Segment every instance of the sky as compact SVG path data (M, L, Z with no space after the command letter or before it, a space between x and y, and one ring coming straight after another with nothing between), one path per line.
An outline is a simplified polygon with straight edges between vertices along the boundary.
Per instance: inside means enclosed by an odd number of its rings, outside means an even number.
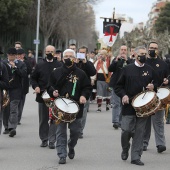
M99 37L101 38L103 34L103 19L100 19L100 17L112 17L113 15L113 10L115 7L115 13L122 14L126 14L126 16L133 18L134 25L135 24L142 22L146 23L146 22L148 19L148 14L150 11L153 3L157 1L158 0L99 0L101 1L94 6L94 7L96 18L96 30L99 31ZM120 28L124 31L126 31L126 28L122 28L124 27ZM130 28L127 28L127 32L128 30Z

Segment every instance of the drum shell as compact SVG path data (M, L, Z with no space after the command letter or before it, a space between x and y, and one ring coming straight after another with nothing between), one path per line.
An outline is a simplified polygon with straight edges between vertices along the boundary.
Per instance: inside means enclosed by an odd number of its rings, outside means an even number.
M55 99L54 102L52 109L52 114L54 119L55 118L57 122L59 120L63 122L69 123L73 122L76 118L77 114L79 111L79 106L75 101L71 100L73 102L77 105L78 109L78 111L74 113L68 113L59 109L56 105L55 102L57 99Z
M162 99L160 99L161 103L159 110L162 110L166 109L168 103L169 105L170 103L170 89L167 87L162 87L158 88L158 92L159 90L160 89L165 89L169 91L169 95L166 95L168 96Z
M136 116L139 117L147 117L151 115L155 114L155 112L159 110L161 103L155 92L154 91L154 96L151 101L150 101L146 104L142 106L138 107L135 107L133 104L135 100L138 96L142 94L144 95L146 93L142 92L138 94L134 97L132 101L132 105L136 112Z

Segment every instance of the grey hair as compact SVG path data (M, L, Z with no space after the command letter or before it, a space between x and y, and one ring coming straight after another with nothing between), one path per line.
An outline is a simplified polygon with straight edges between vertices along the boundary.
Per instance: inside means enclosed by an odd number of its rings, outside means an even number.
M145 46L140 46L136 47L134 51L136 52L134 53L139 53L137 52L141 49L146 50Z
M76 55L74 50L70 49L66 49L63 53L63 58L67 52L72 52L73 53L73 57L77 58L76 57Z

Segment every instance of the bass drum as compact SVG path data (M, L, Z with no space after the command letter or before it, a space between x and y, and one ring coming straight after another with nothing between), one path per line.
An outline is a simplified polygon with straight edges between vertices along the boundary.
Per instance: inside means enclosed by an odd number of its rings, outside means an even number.
M135 96L132 101L132 105L136 112L136 116L139 117L145 117L149 116L153 114L158 110L159 110L161 103L158 97L157 98L157 94L153 91L146 91L148 92L143 92Z

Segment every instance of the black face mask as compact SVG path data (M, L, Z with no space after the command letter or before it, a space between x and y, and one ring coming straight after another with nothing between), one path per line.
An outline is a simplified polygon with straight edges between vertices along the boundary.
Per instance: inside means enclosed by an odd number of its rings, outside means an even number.
M144 64L146 61L146 56L145 55L139 56L141 55L138 55L138 59L140 62L140 63Z
M68 68L69 67L73 65L73 63L70 59L69 57L68 59L64 59L65 64Z
M46 58L49 60L52 60L53 59L53 55L50 53L48 54L46 54Z
M156 57L156 53L155 50L149 50L148 53L150 56L150 57L155 58Z

